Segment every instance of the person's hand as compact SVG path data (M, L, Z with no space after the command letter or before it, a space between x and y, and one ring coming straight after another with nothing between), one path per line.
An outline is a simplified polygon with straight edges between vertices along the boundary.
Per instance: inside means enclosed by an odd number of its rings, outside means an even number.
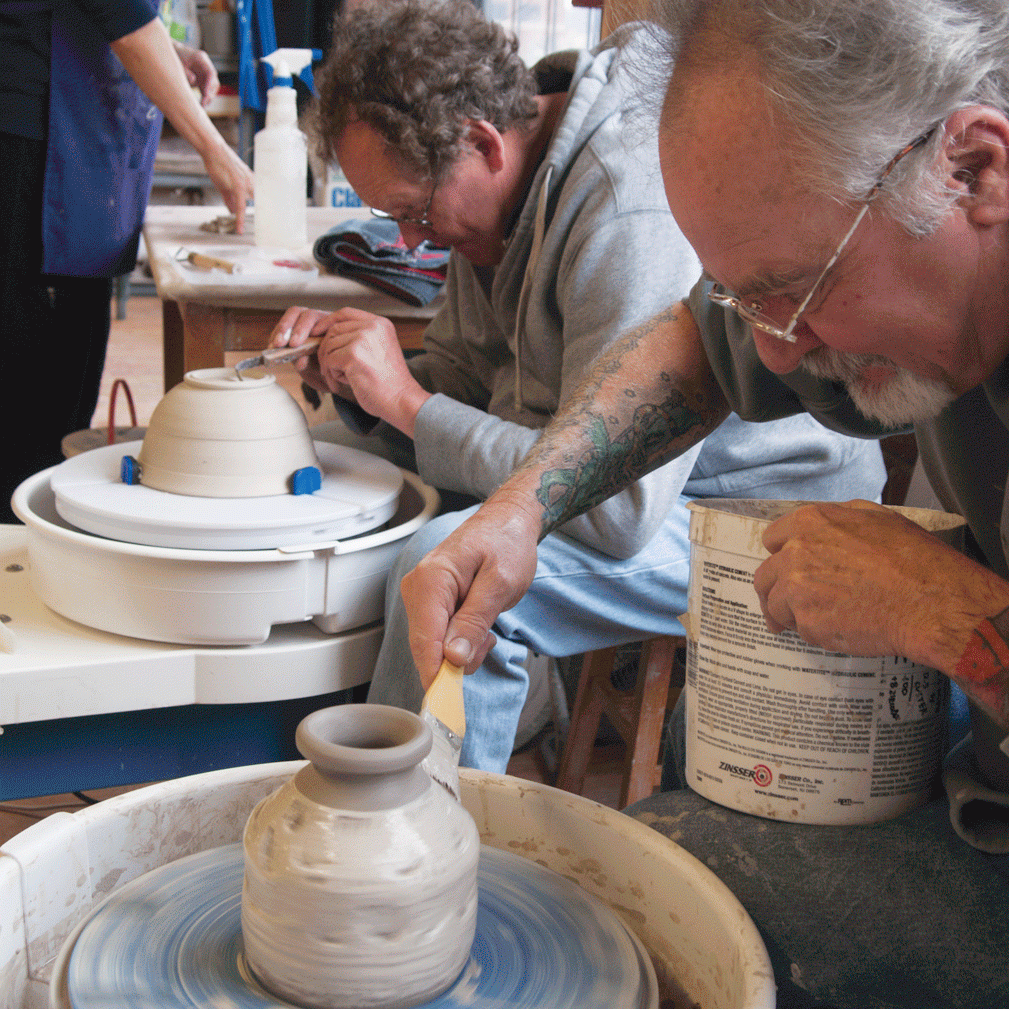
M542 516L525 502L499 491L404 576L400 588L408 614L410 647L425 691L430 686L444 657L472 673L482 662L496 640L490 629L499 614L517 603L531 584L536 568L536 551Z
M329 317L332 313L292 305L284 314L271 333L268 344L270 348L287 346L296 347L302 345L311 335L316 323ZM333 392L353 402L353 392L347 385L332 390L320 373L316 354L312 354L296 359L292 364L300 373L301 381L320 392Z
M254 189L252 171L221 137L219 143L215 143L202 155L206 170L229 210L236 217L236 233L243 234L246 203L253 199ZM173 40L175 50L181 61L188 83L200 91L200 103L205 109L219 92L220 83L216 70L208 54Z
M271 346L300 346L310 335L324 339L313 357L300 359L294 363L306 382L321 391L329 391L353 400L365 411L391 424L408 436L413 437L416 414L430 395L414 378L408 368L393 325L387 319L354 308L344 308L330 314L294 306L285 313L271 335Z
M213 145L202 157L208 174L221 195L230 212L235 215L237 234L243 234L246 204L254 198L254 177L250 168L221 137L220 142Z
M973 631L984 617L993 615L1009 605L1009 586L982 567L895 511L870 502L856 501L845 504L822 503L800 507L768 526L763 536L764 546L773 554L756 571L754 582L769 630L795 629L805 641L835 652L859 655L899 655L951 674Z
M197 50L173 40L174 48L181 61L188 81L191 86L197 87L200 92L200 100L203 107L207 107L219 91L220 84L216 69L211 59L205 52Z

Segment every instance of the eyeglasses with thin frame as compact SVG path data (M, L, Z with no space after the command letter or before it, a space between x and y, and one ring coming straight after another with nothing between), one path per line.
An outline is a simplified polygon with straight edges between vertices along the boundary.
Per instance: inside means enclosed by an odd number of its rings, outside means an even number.
M828 273L840 256L886 180L900 160L912 151L926 143L935 130L931 130L905 146L886 165L879 178L866 197L856 218L806 296L795 310L784 330L763 314L763 306L758 300L744 302L716 283L709 292L708 298L716 304L733 309L741 318L752 326L778 339L793 343L797 340L794 330L802 314L807 308Z
M393 221L401 226L405 224L425 229L433 229L434 225L429 218L430 209L437 187L437 180L433 185L421 218L406 216L395 217L383 211L372 208L370 213L376 218Z

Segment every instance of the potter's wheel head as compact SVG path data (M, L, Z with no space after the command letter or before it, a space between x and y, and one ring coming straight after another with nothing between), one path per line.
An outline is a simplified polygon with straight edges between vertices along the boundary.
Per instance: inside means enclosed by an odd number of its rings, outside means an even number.
M285 492L270 496L223 498L168 493L142 484L130 485L120 479L121 459L140 450L139 441L103 447L68 459L51 471L50 482L59 516L77 529L114 540L147 546L201 550L261 550L322 543L360 535L385 523L395 514L404 480L402 470L382 458L343 446L315 442L313 455L321 471L320 488L313 493L296 495Z
M241 892L244 864L241 844L207 850L158 868L117 890L85 923L71 953L67 978L70 1003L76 1009L107 1009L111 1005L156 1005L161 1009L201 1009L208 1005L225 1005L240 1009L290 1009L260 986L245 964L240 919ZM524 858L485 846L481 850L477 931L470 959L454 985L427 1005L431 1009L582 1009L602 1005L610 1009L657 1009L658 987L653 967L641 943L608 908L566 878Z

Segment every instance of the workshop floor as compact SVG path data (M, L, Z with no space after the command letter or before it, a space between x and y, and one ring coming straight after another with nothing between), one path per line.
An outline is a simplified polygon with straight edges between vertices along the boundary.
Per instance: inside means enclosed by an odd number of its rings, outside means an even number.
M116 378L126 378L133 397L139 426L146 425L155 406L163 395L160 300L151 296L131 296L126 304L126 319L113 321L100 397L93 422L94 427L107 427L109 392ZM115 788L88 792L85 798L69 795L33 798L0 804L0 844L44 816L58 810L75 811L92 801L110 797L129 788ZM584 795L613 808L618 808L623 744L598 745L587 775ZM549 782L551 778L540 748L536 741L514 756L508 768L510 774L532 781ZM300 384L293 370L277 370L278 379L302 405L310 421L314 423L328 418L312 409L300 394ZM124 426L130 423L126 401L121 397L117 399L115 425ZM228 355L227 363L232 364L242 355Z

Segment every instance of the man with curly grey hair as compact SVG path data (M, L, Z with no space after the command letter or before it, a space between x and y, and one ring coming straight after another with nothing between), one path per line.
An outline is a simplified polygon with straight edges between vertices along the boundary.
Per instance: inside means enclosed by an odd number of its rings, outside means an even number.
M771 555L756 572L755 586L770 631L792 629L813 645L857 655L899 655L945 673L970 702L972 733L949 752L943 778L950 796L873 827L818 827L771 822L722 808L683 788L638 803L631 811L669 833L722 876L764 931L778 983L778 1005L881 1009L896 1006L988 1007L1007 1004L1009 929L1009 539L1009 6L1000 0L656 0L655 16L661 25L651 63L660 111L659 152L669 205L707 273L683 304L611 346L511 479L403 581L417 666L425 676L445 653L461 664L480 662L496 612L515 603L534 574L536 541L707 433L730 409L758 421L808 412L836 429L873 437L913 424L926 474L942 504L968 520L973 555L958 553L899 516L865 502L801 507L769 527L763 541ZM675 420L663 431L650 422L656 411Z
M338 409L347 417L349 399L378 430L364 445L416 470L429 485L476 500L491 494L509 475L608 344L690 290L700 267L668 212L658 164L655 114L627 123L639 31L626 29L624 51L607 42L595 52L558 53L527 70L512 38L465 0L443 3L398 0L361 8L336 23L332 47L318 77L320 135L364 202L396 219L408 246L427 238L452 247L444 306L425 333L423 354L405 361L389 321L362 312L289 310L276 329L277 339L298 343L310 333L326 336L307 375L319 388L339 393ZM533 590L496 624L497 644L465 686L467 728L461 759L468 766L503 772L510 757L528 687L528 654L559 657L681 630L677 616L686 609L688 496L759 496L843 500L853 495L878 498L884 478L878 445L836 434L803 415L762 428L732 417L704 443L548 537ZM417 710L432 676L421 679L413 665L399 583L404 572L463 521L472 509L443 513L412 537L390 575L384 639L368 698Z

